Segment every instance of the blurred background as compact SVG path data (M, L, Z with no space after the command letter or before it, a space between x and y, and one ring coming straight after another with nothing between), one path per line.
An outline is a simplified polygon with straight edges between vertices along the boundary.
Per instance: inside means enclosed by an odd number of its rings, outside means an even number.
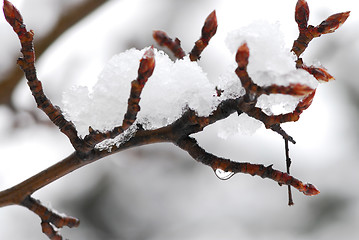
M345 24L336 32L312 41L303 58L309 64L320 61L337 80L320 85L313 103L297 123L282 124L284 128L298 143L289 147L292 163L291 174L315 185L322 191L318 196L307 197L293 189L294 207L287 207L287 189L270 180L239 174L226 181L219 180L211 169L194 161L188 154L170 144L159 144L141 147L116 154L78 170L36 192L33 196L56 210L81 219L79 229L61 229L62 236L69 239L159 239L358 239L359 235L359 124L359 31L358 2L350 0L309 0L310 14L309 24L316 25L332 14L350 10L351 15ZM54 103L61 106L61 93L75 84L92 86L108 59L113 55L134 47L141 49L153 44L152 30L164 30L172 37L178 37L182 42L183 48L189 51L198 38L205 18L215 8L219 26L217 33L203 54L200 63L210 78L216 79L234 59L223 43L227 33L257 20L279 22L289 49L299 33L294 18L295 0L264 1L260 0L194 0L151 0L62 0L12 0L13 4L21 11L27 27L35 32L35 47L37 51L37 72L47 95ZM73 150L66 137L53 126L36 106L21 73L17 72L16 60L19 56L19 40L1 15L0 20L0 190L6 189L33 175L69 155ZM218 135L227 124L224 120L195 135L201 146L210 152L237 161L249 161L253 163L274 164L274 168L285 170L284 144L281 137L262 127L252 135L234 134L223 140ZM11 206L0 209L0 239L48 239L41 232L40 219L25 208Z

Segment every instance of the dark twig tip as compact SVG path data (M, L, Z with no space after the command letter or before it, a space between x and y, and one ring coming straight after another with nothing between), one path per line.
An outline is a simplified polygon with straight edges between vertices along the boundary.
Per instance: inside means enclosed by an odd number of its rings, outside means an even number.
M309 8L308 3L304 0L298 0L295 10L295 21L297 22L299 29L303 29L307 28L309 16Z
M168 48L174 55L176 58L181 59L186 55L184 51L181 46L181 41L177 38L174 40L173 40L169 37L168 37L166 33L162 31L156 30L157 31L153 31L153 35L152 35L154 39L160 46L164 46Z
M154 49L152 45L144 54L141 60L140 61L140 65L138 71L139 78L138 79L139 83L143 85L152 74L154 70L155 66L155 58Z
M318 27L318 32L322 34L332 33L333 32L337 29L346 21L350 14L350 11L334 14L329 17L321 23Z
M308 183L304 186L304 190L303 193L308 196L313 196L318 194L321 192L312 184Z
M163 45L165 41L168 37L166 33L162 31L158 30L154 30L152 36L155 41L161 46L163 46Z
M249 49L247 43L244 43L239 47L237 51L236 56L235 58L239 68L244 68L248 65L249 53Z
M214 9L208 16L205 21L204 25L202 29L202 36L203 40L209 42L209 41L215 34L217 30L218 25L217 21L216 12Z
M202 28L201 36L200 39L195 42L195 45L189 54L189 57L191 61L198 61L200 58L200 56L204 49L207 47L210 40L215 34L218 26L215 9L207 17Z
M16 23L16 21L20 23L24 22L23 21L23 19L18 9L10 2L6 0L4 0L3 5L3 9L4 15L8 23L14 28Z
M41 223L43 233L53 240L62 239L61 235L59 235L55 228L61 228L65 226L70 227L70 228L79 226L80 222L78 219L71 217L61 215L50 209L46 207L39 201L35 199L28 195L21 204L21 205L27 208L32 211L39 216L42 222Z

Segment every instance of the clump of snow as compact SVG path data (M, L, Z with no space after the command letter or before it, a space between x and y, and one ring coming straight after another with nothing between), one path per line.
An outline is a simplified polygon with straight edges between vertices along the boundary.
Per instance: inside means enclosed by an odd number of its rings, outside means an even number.
M227 139L235 135L239 132L242 134L247 135L251 135L257 131L263 124L260 121L250 117L247 114L243 113L238 116L237 113L234 113L222 121L218 122L218 137L222 138L223 139Z
M256 21L249 25L229 33L226 39L227 46L231 52L235 54L239 46L246 42L250 50L250 55L248 69L250 75L257 72L266 71L272 71L281 74L286 74L288 71L295 70L295 59L293 54L286 48L280 28L279 23L269 23L265 21Z
M283 36L280 30L280 25L277 23L270 23L263 21L257 21L247 26L229 33L226 39L227 46L233 54L233 59L239 46L246 42L250 51L249 63L247 69L249 75L255 83L261 86L267 86L273 84L284 86L295 83L301 83L315 89L318 84L317 80L311 75L305 71L295 67L295 57L285 45ZM298 103L303 98L279 94L273 94L269 96L263 95L259 98L256 106L263 109L267 115L279 114L293 111ZM239 116L232 115L226 122L229 127L224 127L218 135L224 139L233 134L236 130L246 134L253 134L261 125L257 120L249 119L247 115L243 114ZM220 86L228 90L224 92L226 98L231 98L231 96L236 96L236 93L242 95L234 90L241 87L240 82L234 72L236 65L234 64L230 66L231 72L220 75Z
M221 93L220 99L234 99L244 95L245 94L245 90L242 86L240 80L236 74L235 71L236 67L237 69L237 65L235 62L233 57L233 64L229 65L224 72L219 77L219 79L217 85L218 89L223 90L222 95Z
M173 62L166 54L155 49L155 57L156 65L153 74L149 79L142 91L140 105L141 109L137 117L137 122L143 124L144 129L150 129L164 126L174 121L181 116L184 110L188 107L194 110L201 116L208 116L219 102L215 97L215 86L209 82L206 75L201 68L196 62L192 62L187 58ZM87 87L75 87L64 93L63 98L64 110L68 118L73 121L77 128L80 136L88 135L88 127L102 131L111 129L122 124L123 117L127 109L127 103L130 93L131 81L137 78L137 73L139 65L139 61L142 57L146 49L141 50L131 49L123 53L114 56L108 63L100 75L98 81L90 91Z
M249 64L247 70L254 82L261 86L273 84L281 85L285 86L291 83L301 83L316 89L318 83L314 77L305 71L300 69L296 69L295 64L295 55L291 53L290 49L285 46L284 39L278 23L270 23L263 21L258 21L247 26L229 33L226 39L226 43L231 52L235 54L239 46L246 42L250 51Z

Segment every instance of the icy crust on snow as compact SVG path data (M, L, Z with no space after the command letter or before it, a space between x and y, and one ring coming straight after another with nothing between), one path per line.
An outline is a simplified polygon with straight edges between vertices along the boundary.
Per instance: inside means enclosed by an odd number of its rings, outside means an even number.
M180 117L186 108L190 108L196 111L199 116L208 116L214 109L219 100L215 98L215 86L208 81L207 76L196 62L192 62L187 58L173 62L166 54L155 49L155 69L142 91L140 105L141 109L137 117L137 123L141 123L145 129L151 129L161 127L171 123ZM64 108L67 118L74 122L78 130L80 136L85 136L88 132L88 126L101 131L110 130L115 126L120 126L127 108L127 103L130 93L131 81L137 78L137 73L140 61L146 49L141 50L131 49L123 53L116 55L109 61L100 75L98 81L90 91L87 87L74 87L70 90L64 93L63 98Z
M250 55L248 69L249 74L255 83L261 86L273 84L286 86L291 83L299 83L307 85L314 89L317 85L317 81L305 71L296 69L294 56L285 45L278 25L260 21L233 32L227 36L226 43L233 55L233 61L219 78L217 82L217 88L224 90L220 98L216 97L215 85L209 79L197 62L192 62L186 57L182 60L172 61L164 52L154 49L156 65L153 74L149 79L141 94L140 109L136 121L146 129L152 129L164 126L178 119L187 108L195 110L199 116L208 116L222 100L239 97L245 93L238 78L235 73L236 65L234 56L239 46L246 42L250 50ZM63 94L63 101L65 116L75 124L80 136L87 135L89 126L96 130L105 131L121 125L125 113L130 92L131 81L136 79L140 60L146 49L141 50L131 49L116 55L109 61L100 75L98 81L91 90L82 86L74 87ZM300 98L278 94L267 96L261 96L258 100L257 107L261 108L269 115L293 111ZM250 134L256 131L262 124L258 121L243 114L238 117L234 115L224 121L228 126L224 126L219 135L225 138L238 132Z

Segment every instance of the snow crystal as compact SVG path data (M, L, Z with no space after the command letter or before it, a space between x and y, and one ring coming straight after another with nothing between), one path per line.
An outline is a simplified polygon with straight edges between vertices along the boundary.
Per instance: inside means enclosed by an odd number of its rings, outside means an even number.
M138 114L137 123L141 123L145 129L150 129L164 126L174 121L180 117L185 109L188 107L194 110L201 116L208 116L213 110L218 103L215 97L215 86L209 82L206 75L196 62L192 62L187 58L173 62L166 54L155 49L155 57L156 65L153 74L148 81L142 92L140 104L141 110ZM129 97L130 89L132 80L136 79L139 65L139 61L142 57L146 49L141 50L131 49L123 53L114 56L108 63L100 75L98 81L90 91L87 87L75 87L64 93L63 98L64 109L67 118L74 122L78 130L80 136L88 135L88 126L101 131L106 130L111 130L114 126L118 126L122 124L123 117L127 109L127 101Z

